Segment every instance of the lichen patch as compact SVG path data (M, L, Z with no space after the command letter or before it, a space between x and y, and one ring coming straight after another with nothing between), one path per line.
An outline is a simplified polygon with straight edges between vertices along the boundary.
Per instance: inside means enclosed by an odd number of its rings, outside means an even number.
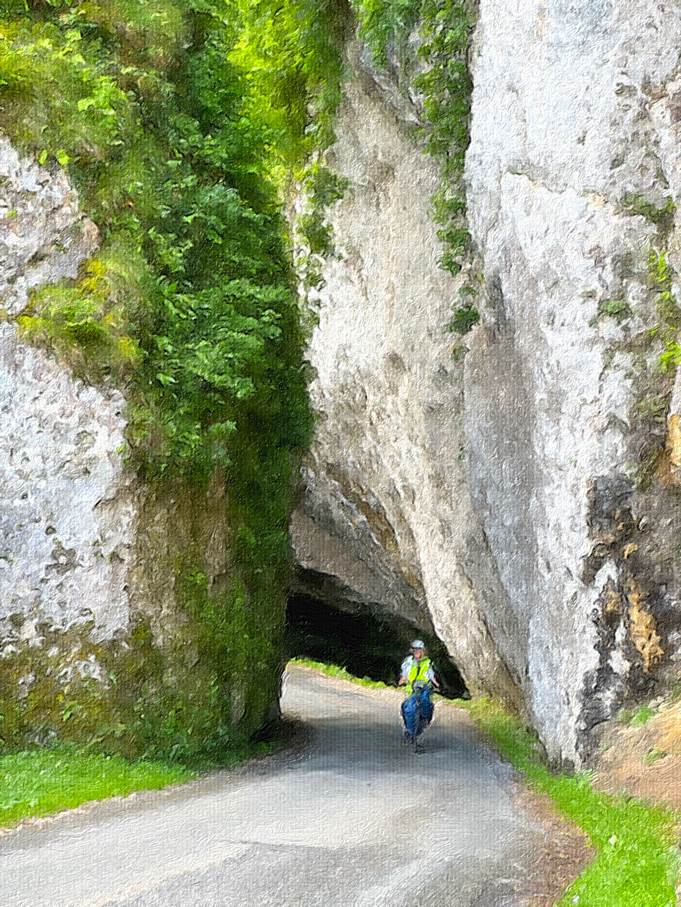
M655 619L644 607L644 595L640 587L635 580L631 580L627 594L629 605L630 635L632 640L642 659L644 669L648 674L656 664L663 658L664 654Z

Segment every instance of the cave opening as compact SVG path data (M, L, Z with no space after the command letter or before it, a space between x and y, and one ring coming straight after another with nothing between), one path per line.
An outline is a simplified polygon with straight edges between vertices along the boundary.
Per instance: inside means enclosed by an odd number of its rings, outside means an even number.
M423 639L436 668L444 696L452 698L468 695L462 675L448 654L443 644L433 632L429 633L396 615L375 613L365 606L349 603L348 609L336 607L324 601L305 594L293 593L288 598L285 644L286 658L304 657L341 666L354 675L396 685L400 667L414 637Z

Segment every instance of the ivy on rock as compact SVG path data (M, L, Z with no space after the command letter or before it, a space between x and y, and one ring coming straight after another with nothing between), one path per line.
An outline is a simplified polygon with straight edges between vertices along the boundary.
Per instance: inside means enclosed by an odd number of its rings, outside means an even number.
M289 59L285 76L248 65L260 54L258 15L279 22L279 3L246 4L233 0L5 0L0 3L0 130L47 167L65 166L80 193L81 206L100 228L101 247L75 280L35 290L17 324L25 338L49 348L85 380L117 384L127 395L129 456L140 477L160 488L195 488L198 501L218 475L224 479L234 576L227 592L216 592L206 581L201 551L187 551L173 567L191 642L186 649L202 666L189 699L181 691L192 673L170 653L178 706L160 713L150 655L129 683L147 724L142 734L128 712L119 739L136 739L142 750L167 753L173 738L186 740L180 755L187 758L199 746L214 751L235 719L250 733L275 701L289 563L287 523L295 492L298 459L311 430L295 284L282 209L278 168L289 154L304 155L307 103L323 89L296 42L306 28L319 55L325 38L313 20L311 3L302 27L297 14L303 3L290 2L285 34L272 33L273 50ZM252 675L244 701L245 719L230 718L230 670L248 656ZM29 728L45 707L34 698L16 728ZM89 723L87 733L115 748L115 738ZM71 722L65 720L59 730L68 736Z
M437 160L441 171L441 183L433 198L432 212L442 246L440 265L454 276L460 273L469 257L471 242L466 219L466 200L463 184L465 155L470 139L469 133L472 85L468 64L469 47L475 19L476 4L469 0L352 0L359 23L359 33L371 51L375 66L386 67L394 59L422 99L424 119L420 132L427 151ZM469 281L463 288L461 302L455 306L449 329L465 335L479 320L479 312L470 298L477 296L477 281Z

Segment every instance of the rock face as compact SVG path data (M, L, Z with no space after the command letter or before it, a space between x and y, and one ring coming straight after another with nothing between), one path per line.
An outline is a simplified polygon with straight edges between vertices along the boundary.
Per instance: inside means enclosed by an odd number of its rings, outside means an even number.
M493 644L479 595L500 596L499 577L484 555L485 541L472 509L466 476L463 413L463 364L452 359L452 337L445 331L457 284L438 267L439 248L430 214L431 197L438 183L438 169L417 149L401 106L390 106L370 70L364 68L355 47L350 49L356 74L348 83L337 123L338 140L326 162L349 181L349 189L330 215L337 253L326 265L318 306L320 319L310 341L309 356L318 376L311 386L312 405L319 415L315 444L305 469L306 497L292 524L292 539L303 568L328 575L367 603L385 611L395 611L427 630L431 623L473 685L486 678L512 698L516 690L503 656ZM476 595L469 564L475 563L484 588ZM510 632L502 615L500 625Z
M10 618L21 639L35 638L39 621L66 628L82 619L86 611L92 616L103 638L128 625L128 605L125 578L133 538L135 514L132 491L124 473L120 451L124 441L124 398L117 392L104 392L75 381L49 354L22 343L11 319L0 324L0 564L0 612L8 634ZM0 289L7 318L20 314L26 305L30 288L77 275L78 266L95 250L98 238L96 226L81 215L76 196L63 172L52 174L19 156L5 139L0 145L3 217L0 242Z
M158 722L165 722L173 743L183 738L180 705L195 695L197 713L209 697L195 660L200 637L194 624L199 614L186 609L188 596L221 593L232 573L224 483L216 482L207 494L178 483L168 492L141 484L125 464L126 398L115 388L95 388L73 378L68 369L47 352L23 343L14 319L26 306L31 288L77 276L79 265L97 249L98 230L79 210L77 197L63 171L49 171L18 155L6 140L0 144L0 287L2 307L0 328L0 741L11 744L49 740L56 734L77 739L105 738L116 747L127 736L130 750L158 742L158 728L151 727L153 709L168 707ZM244 673L231 685L226 709L235 726L244 720L248 697ZM127 726L146 706L146 726ZM252 711L246 718L251 730L266 716ZM176 719L162 694L171 689ZM198 594L196 588L196 570L204 584Z
M678 265L674 237L661 229L646 204L660 210L678 195L678 163L668 153L681 136L674 114L681 14L660 4L599 2L579 9L554 1L520 9L513 4L481 4L474 75L474 107L468 176L472 233L482 257L488 291L485 324L473 340L466 368L466 417L471 487L505 587L505 604L517 613L527 638L528 702L543 738L570 759L589 751L585 738L658 663L678 650L678 576L671 561L650 586L651 573L665 561L663 538L644 554L651 534L666 535L660 519L649 520L647 535L638 531L655 498L665 497L670 519L679 520L674 500L661 488L640 493L641 437L652 429L638 425L641 408L666 396L665 381L654 376L659 349L648 341L645 329L661 323L648 270L649 249L667 250L669 263Z
M315 446L306 469L306 496L292 534L304 567L352 589L372 606L430 619L470 684L520 701L553 758L580 765L592 755L598 727L625 702L678 675L681 656L679 453L679 390L672 395L673 369L660 371L659 355L678 325L676 272L681 266L675 208L680 199L681 97L681 11L666 4L634 0L576 5L558 1L517 3L482 0L474 44L471 140L466 167L468 217L484 286L478 303L482 322L466 337L463 361L453 359L447 325L458 286L437 268L438 245L428 211L437 178L435 167L418 149L403 109L356 54L328 163L351 182L346 196L329 211L338 256L327 262L309 354L317 373L311 392L319 417ZM371 589L355 584L360 573L374 577ZM316 524L326 542L311 544ZM354 568L338 554L352 552Z

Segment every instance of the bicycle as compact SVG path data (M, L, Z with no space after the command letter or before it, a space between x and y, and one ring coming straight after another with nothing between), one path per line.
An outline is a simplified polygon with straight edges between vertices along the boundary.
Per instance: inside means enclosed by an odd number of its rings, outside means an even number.
M434 688L430 681L417 681L413 683L412 694L401 704L401 712L404 725L404 742L414 746L414 752L422 752L418 739L431 722L434 714L434 706L429 696Z

